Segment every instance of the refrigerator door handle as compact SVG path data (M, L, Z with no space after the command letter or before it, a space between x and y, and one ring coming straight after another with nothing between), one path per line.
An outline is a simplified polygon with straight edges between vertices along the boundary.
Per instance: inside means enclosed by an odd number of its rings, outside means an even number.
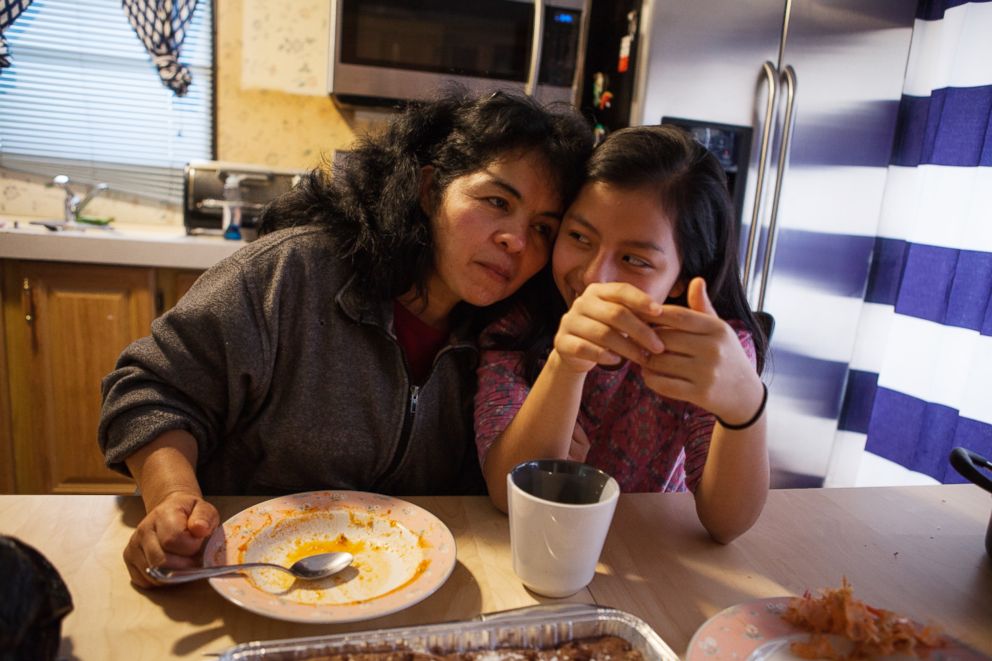
M759 226L763 187L770 149L772 133L772 123L777 100L778 84L778 72L773 62L767 61L762 64L762 72L768 88L768 94L762 126L762 131L753 207L751 217L742 280L745 292L749 290L755 251L760 233Z
M785 100L786 104L783 120L775 184L768 230L768 236L762 266L760 285L758 292L756 311L763 311L766 291L774 255L777 238L777 224L780 198L784 177L787 169L786 165L790 151L791 139L795 123L795 104L797 89L797 77L795 71L791 65L786 65L782 71L781 78L785 85Z
M532 97L536 92L539 80L543 41L545 5L544 0L534 0L533 36L532 41L531 56L528 77L525 87L525 94Z

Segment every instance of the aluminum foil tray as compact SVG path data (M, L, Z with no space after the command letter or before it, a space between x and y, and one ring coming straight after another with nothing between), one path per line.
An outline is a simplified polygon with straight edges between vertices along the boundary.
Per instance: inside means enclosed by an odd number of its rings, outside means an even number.
M243 643L226 650L220 657L221 661L237 661L253 659L280 661L300 661L329 654L403 651L442 654L490 650L501 648L546 648L556 646L570 640L605 635L614 635L625 639L649 661L675 661L679 658L654 630L641 619L620 610L581 604L550 604L484 614L474 619L404 628L384 629L313 637Z

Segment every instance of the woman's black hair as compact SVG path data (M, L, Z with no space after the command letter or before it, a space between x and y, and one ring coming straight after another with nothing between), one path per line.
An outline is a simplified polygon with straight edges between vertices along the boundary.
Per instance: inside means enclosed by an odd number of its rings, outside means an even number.
M740 278L737 253L738 240L736 219L724 172L717 159L687 132L671 125L626 128L612 133L595 149L586 166L586 182L601 182L622 190L654 190L659 203L675 224L674 235L682 263L680 278L685 283L698 276L705 279L710 300L721 318L740 320L753 336L759 374L763 369L769 341L749 306ZM547 317L559 319L566 309L556 290L556 307L545 304L543 308L530 305L524 309L532 325L520 337L512 338L496 335L487 341L487 348L514 348L523 351L523 367L526 380L533 382L540 370L540 361L550 349L557 323L548 333ZM667 302L687 305L685 293ZM549 272L538 275L547 283Z
M479 170L504 154L516 152L539 153L546 162L548 177L567 206L582 183L584 162L591 149L592 137L588 123L567 105L556 111L542 106L529 97L503 92L474 96L459 88L452 88L430 102L408 106L380 132L361 136L348 153L330 168L320 167L305 175L296 188L268 205L260 217L260 235L291 226L316 224L325 226L336 239L338 253L352 265L358 284L368 296L386 301L413 290L425 298L427 280L433 270L434 246L430 217L421 207L421 173L424 166L434 167L428 197L435 206L452 180Z

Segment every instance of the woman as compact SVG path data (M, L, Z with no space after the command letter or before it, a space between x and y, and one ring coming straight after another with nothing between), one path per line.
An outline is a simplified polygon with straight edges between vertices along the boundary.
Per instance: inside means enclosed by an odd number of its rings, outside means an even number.
M592 143L587 125L574 114L553 114L527 99L499 93L475 99L456 92L400 114L380 135L364 137L330 176L317 170L263 214L261 238L209 270L173 310L154 322L151 335L130 345L103 384L104 407L98 436L109 467L135 476L148 511L123 554L134 583L149 587L148 566L188 567L220 518L202 494L270 494L326 488L368 490L398 495L481 492L484 486L473 451L472 408L477 331L489 317L482 309L508 298L546 264L562 211L580 183L582 165Z
M615 477L623 491L693 491L700 521L715 540L726 543L743 533L757 520L767 495L769 477L764 414L767 392L759 378L767 343L750 309L738 276L734 216L722 169L714 156L684 131L673 126L633 127L615 132L596 148L587 165L587 180L566 214L554 248L551 271L564 311L554 318L546 305L542 315L531 314L530 320L553 317L558 331L543 334L548 357L539 367L537 356L504 350L527 335L528 319L522 312L502 317L487 334L480 368L476 412L477 445L491 499L498 508L506 510L506 475L517 463L538 458L570 458L594 465Z

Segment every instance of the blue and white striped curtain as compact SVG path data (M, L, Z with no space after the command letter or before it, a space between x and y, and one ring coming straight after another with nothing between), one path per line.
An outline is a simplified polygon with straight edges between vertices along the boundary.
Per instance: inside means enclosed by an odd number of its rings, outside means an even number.
M865 434L867 451L944 482L963 481L946 461L951 448L960 445L992 458L992 0L922 0L915 23L893 156L890 164L870 279L840 429Z

